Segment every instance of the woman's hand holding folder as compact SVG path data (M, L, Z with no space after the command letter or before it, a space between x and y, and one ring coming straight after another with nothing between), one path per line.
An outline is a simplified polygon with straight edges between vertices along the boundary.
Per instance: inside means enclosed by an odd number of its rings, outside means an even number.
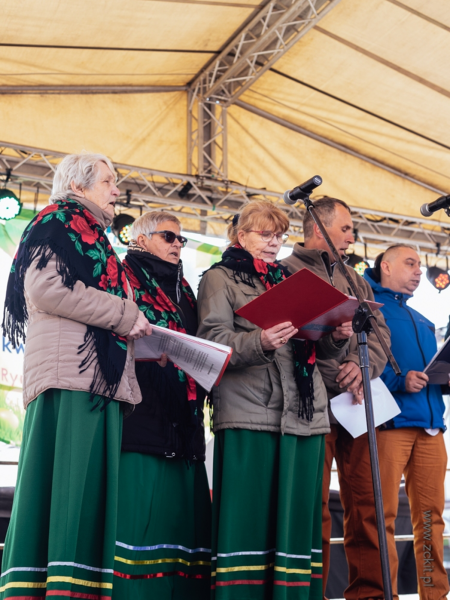
M292 326L291 322L285 322L261 331L261 346L264 351L270 351L278 349L287 343L288 340L298 332L298 329Z

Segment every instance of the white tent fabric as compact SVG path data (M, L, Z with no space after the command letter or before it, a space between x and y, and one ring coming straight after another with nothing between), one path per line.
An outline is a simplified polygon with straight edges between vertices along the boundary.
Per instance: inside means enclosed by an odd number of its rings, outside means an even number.
M442 191L450 189L450 142L446 139L450 124L450 6L447 0L341 0L330 12L241 96L241 101L395 170L400 176L236 106L229 109L229 178L240 183L281 191L318 172L325 179L320 192L337 195L352 205L417 217L420 205L434 199L437 193L402 178L401 173ZM186 86L264 3L254 0L239 2L224 0L140 0L93 3L83 0L67 3L56 0L3 0L0 6L0 140L64 152L103 151L115 161L175 172L187 172L187 90L156 93L128 93L142 86ZM50 94L52 86L83 86L126 86L127 93L101 94ZM448 217L438 214L443 223Z

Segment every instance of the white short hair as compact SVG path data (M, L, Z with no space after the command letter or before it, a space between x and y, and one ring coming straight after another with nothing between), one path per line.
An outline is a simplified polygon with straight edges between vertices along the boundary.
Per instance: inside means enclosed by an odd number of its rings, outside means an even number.
M113 164L110 159L101 154L86 153L67 155L57 166L53 181L52 192L49 201L51 205L58 200L64 200L73 195L71 184L73 181L77 188L86 189L92 188L96 182L98 174L98 170L97 166L99 162L104 162L108 167L116 179L116 175Z
M138 235L148 235L152 231L161 223L165 221L171 221L176 223L181 228L181 223L177 217L171 213L163 211L153 211L145 213L132 223L131 236L133 240L137 240Z

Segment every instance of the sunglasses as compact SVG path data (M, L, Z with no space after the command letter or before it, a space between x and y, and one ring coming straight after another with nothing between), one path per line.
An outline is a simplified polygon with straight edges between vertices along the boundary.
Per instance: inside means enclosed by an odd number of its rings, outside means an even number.
M153 235L154 234L158 234L163 235L166 242L170 244L172 244L176 238L183 248L185 247L188 241L184 236L178 235L173 232L169 230L161 230L163 231L158 231L148 232L147 236Z

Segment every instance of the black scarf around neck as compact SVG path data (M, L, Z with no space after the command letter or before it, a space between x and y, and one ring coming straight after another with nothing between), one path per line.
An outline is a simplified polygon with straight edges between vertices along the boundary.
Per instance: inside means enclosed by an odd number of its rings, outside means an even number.
M211 269L222 266L232 270L235 281L239 281L246 285L255 288L254 278L258 278L268 290L291 275L288 269L279 262L268 263L261 259L256 259L237 243L227 249L223 254L220 262L214 264ZM314 395L313 376L316 355L314 342L307 340L292 339L287 343L292 343L294 354L294 375L300 398L298 416L310 422L313 418L314 408Z
M181 260L178 264L173 264L135 246L128 248L127 256L122 262L133 290L135 301L150 323L184 333L187 333L183 317L187 320L187 315L183 314L179 305L181 296L185 297L195 316L197 313L195 297L188 283L183 277ZM152 377L148 384L155 388L172 422L176 422L183 442L183 455L189 463L193 456L193 439L201 425L198 407L198 396L200 389L193 378L174 363L170 363L164 368L149 362L148 370ZM161 284L167 289L168 285L174 289L177 302L166 294ZM175 382L172 377L174 368L175 372ZM147 385L147 381L141 384Z

